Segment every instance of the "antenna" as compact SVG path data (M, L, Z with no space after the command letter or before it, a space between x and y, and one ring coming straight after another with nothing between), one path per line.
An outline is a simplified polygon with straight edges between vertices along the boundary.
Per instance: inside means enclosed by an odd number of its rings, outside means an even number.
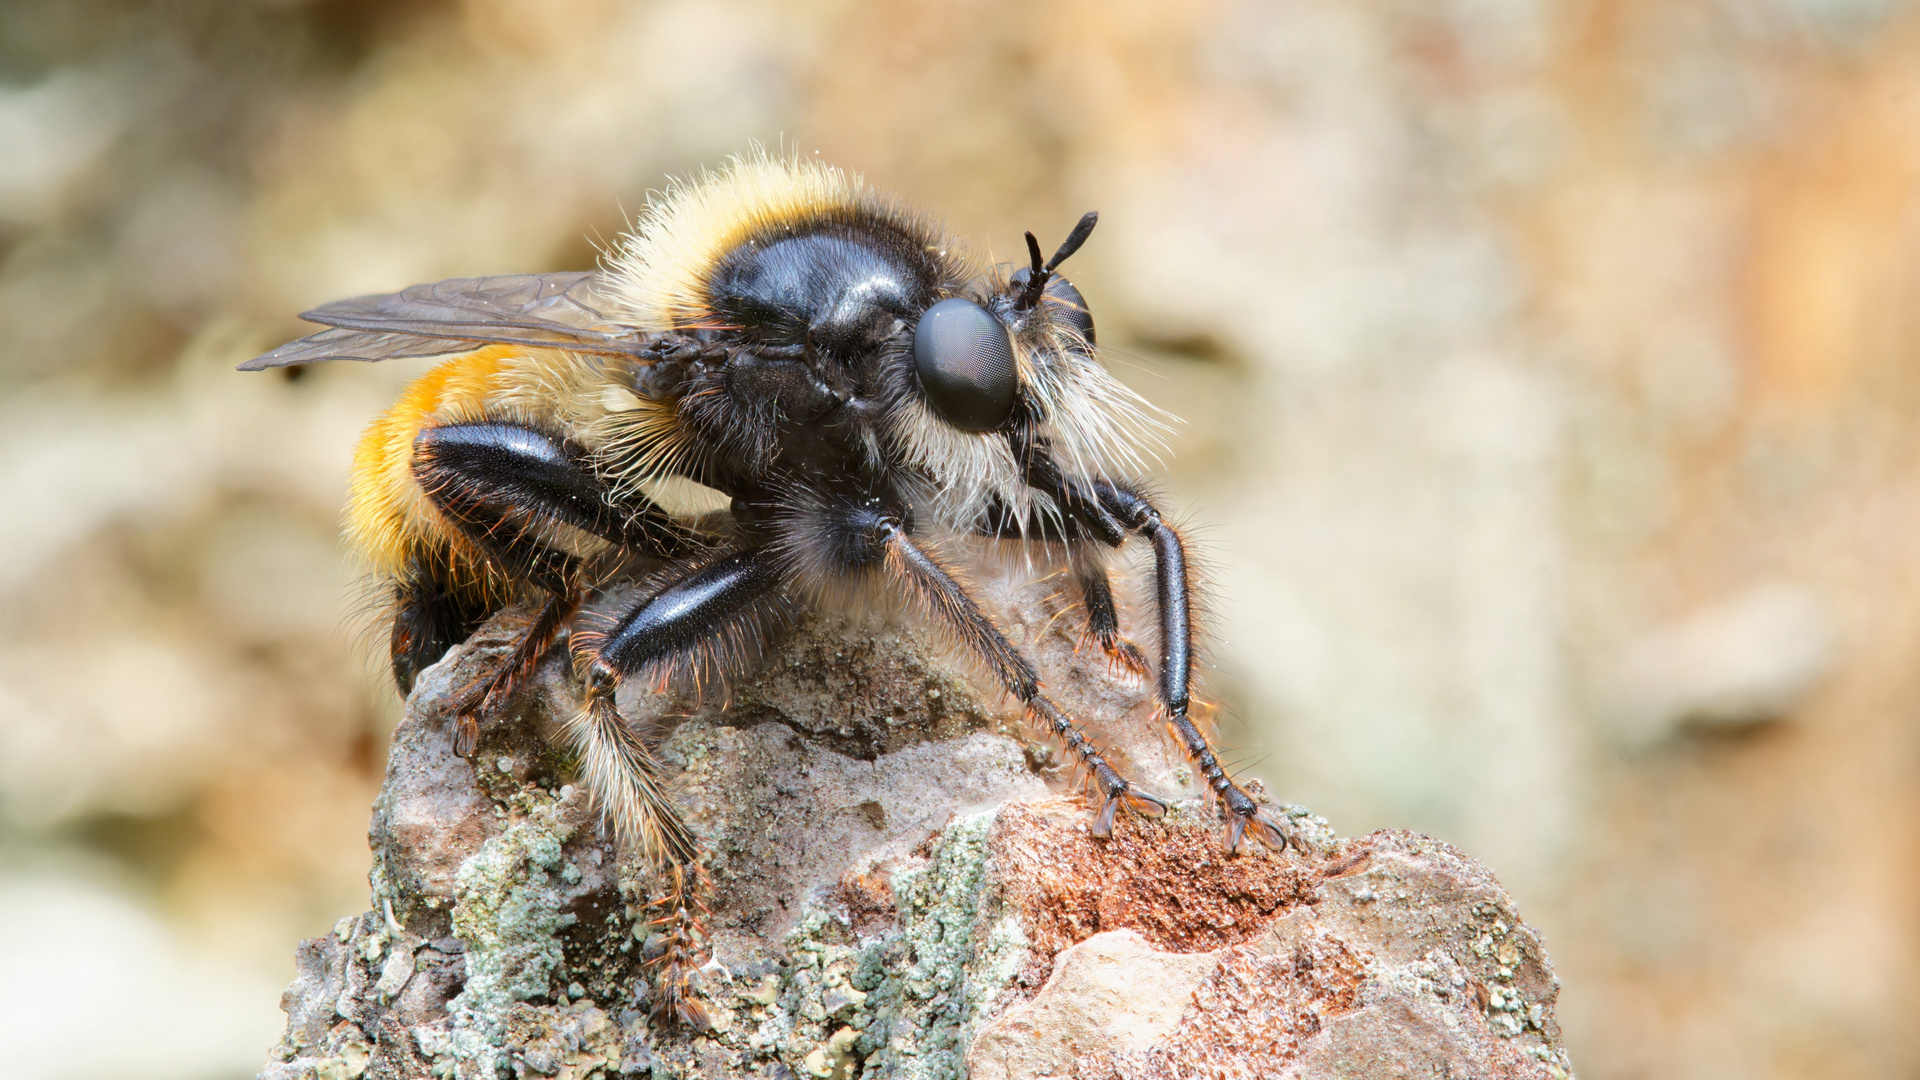
M1022 293L1016 300L1015 307L1022 311L1030 310L1037 304L1054 269L1083 246L1097 223L1098 211L1088 211L1079 221L1051 258L1043 264L1039 244L1032 231L1024 234L1031 261L1030 276Z

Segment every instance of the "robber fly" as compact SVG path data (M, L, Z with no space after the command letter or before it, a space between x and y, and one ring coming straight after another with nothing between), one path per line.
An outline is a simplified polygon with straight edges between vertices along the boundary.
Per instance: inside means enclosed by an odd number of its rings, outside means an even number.
M1277 850L1289 839L1278 820L1233 782L1189 714L1193 637L1186 544L1138 485L1152 409L1102 367L1087 302L1057 268L1090 237L1097 215L1086 214L1049 259L1029 232L1029 263L1012 273L971 267L935 221L817 162L752 155L655 200L601 271L457 279L328 304L302 317L330 328L244 363L244 371L330 360L446 356L369 427L354 456L347 534L391 584L391 661L400 688L508 603L538 606L523 636L456 705L455 749L470 754L483 719L523 684L567 629L586 704L566 729L593 795L622 848L659 870L656 1012L692 1024L705 1019L687 984L702 951L700 843L669 794L660 761L615 709L615 691L626 679L721 678L750 662L800 611L862 586L893 593L986 666L1037 726L1071 751L1102 801L1091 831L1108 836L1119 808L1157 817L1168 804L1126 779L1043 691L1039 672L984 612L927 541L975 535L1067 548L1091 637L1119 664L1156 679L1159 708L1217 799L1230 852L1248 835ZM1103 553L1137 536L1153 546L1159 656L1153 666L1123 637ZM571 630L606 552L643 555L667 568L643 580L637 600L604 626ZM677 476L729 498L727 512L696 521L672 515L648 492Z

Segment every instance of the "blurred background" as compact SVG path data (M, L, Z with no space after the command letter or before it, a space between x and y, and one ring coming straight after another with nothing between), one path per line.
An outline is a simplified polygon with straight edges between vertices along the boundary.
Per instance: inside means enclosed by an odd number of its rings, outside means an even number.
M366 819L398 701L352 621L355 574L335 535L352 441L424 361L239 376L234 362L305 331L292 315L321 301L450 276L587 267L652 189L759 141L813 153L939 210L983 252L1014 258L1026 228L1051 244L1089 207L1102 225L1073 266L1118 374L1184 419L1167 485L1208 550L1215 584L1215 688L1247 767L1350 834L1390 825L1435 833L1490 863L1550 945L1572 1061L1587 1079L1920 1076L1920 850L1920 5L1893 0L958 0L924 3L556 0L8 0L0 5L0 754L0 1042L10 1077L215 1080L251 1075L278 1033L294 943L365 907Z

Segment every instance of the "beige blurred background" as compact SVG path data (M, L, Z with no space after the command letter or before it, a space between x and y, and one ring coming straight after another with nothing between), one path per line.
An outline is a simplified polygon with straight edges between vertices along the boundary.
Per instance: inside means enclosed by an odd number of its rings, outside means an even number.
M0 857L0 1072L25 1080L247 1077L276 1037L294 942L365 906L365 823L397 702L351 613L355 578L334 531L356 431L425 361L240 376L231 364L302 331L292 314L321 301L449 276L586 267L653 187L760 141L820 155L926 204L1002 259L1097 206L1102 226L1072 267L1121 376L1185 419L1168 485L1206 546L1217 588L1214 685L1248 767L1349 834L1386 826L1427 830L1485 858L1545 935L1564 985L1559 1015L1585 1078L1893 1078L1919 1075L1920 523L1920 6L1893 0L930 0L924 3L526 0L9 0L0 7Z

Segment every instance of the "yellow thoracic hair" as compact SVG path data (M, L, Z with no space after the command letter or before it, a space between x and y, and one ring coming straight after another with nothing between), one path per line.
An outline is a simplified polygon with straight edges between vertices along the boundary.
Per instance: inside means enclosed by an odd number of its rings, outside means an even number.
M938 231L925 220L869 190L859 176L801 157L774 157L760 152L734 157L719 173L703 173L697 181L672 183L662 197L650 203L634 231L624 239L607 270L619 319L653 332L713 324L707 290L707 275L722 256L749 238L786 235L823 222L860 218L887 222L931 247L943 244Z

